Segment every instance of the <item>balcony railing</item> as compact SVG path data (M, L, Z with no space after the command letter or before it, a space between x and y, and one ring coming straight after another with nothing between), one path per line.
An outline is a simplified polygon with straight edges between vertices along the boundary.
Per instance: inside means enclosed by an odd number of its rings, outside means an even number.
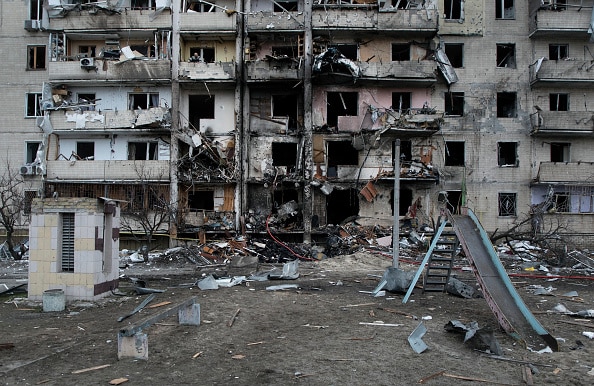
M378 26L378 12L374 9L364 9L359 8L355 9L317 9L312 12L312 29L331 29L370 30L377 30Z
M132 130L139 131L164 131L169 130L171 122L171 118L169 109L161 107L144 110L113 110L93 111L72 111L64 110L52 111L50 116L53 132L58 133L67 133L74 132L77 136L81 131L88 132L101 132L119 130L128 131Z
M236 21L237 15L230 15L224 12L195 12L191 13L180 13L180 30L184 32L187 31L226 32L224 31L236 33Z
M80 160L74 162L66 160L47 161L47 169L46 179L49 181L93 181L97 182L102 181L135 180L139 179L139 170L140 165L145 170L151 170L151 179L165 182L169 180L169 160L160 160L133 161L129 160L98 160L94 161Z
M235 62L220 62L210 63L194 62L190 63L186 62L181 62L179 68L179 76L181 80L235 80Z
M246 62L246 67L247 79L250 81L287 80L299 80L303 79L304 73L304 64L298 59L288 59L287 61L277 60L259 60Z
M590 35L588 31L592 14L592 1L576 0L568 0L566 4L552 4L538 8L531 15L529 30L530 37L561 37L588 38Z
M361 70L361 76L364 78L376 78L418 80L427 80L432 82L436 81L435 71L437 68L436 62L432 60L423 60L421 61L399 61L384 63L373 62L369 63L363 62L357 62Z
M540 183L562 184L579 185L594 185L594 180L592 174L594 163L590 162L541 162L539 166L538 174L535 182Z
M304 18L304 14L301 12L257 12L251 13L247 16L247 24L248 32L267 32L290 31L301 31L305 29Z
M397 10L397 12L379 12L377 15L377 29L384 31L389 31L398 32L404 34L413 34L417 36L432 36L438 32L438 23L439 11L436 9L407 9L405 10Z
M83 31L120 30L149 29L153 30L162 29L170 29L172 25L172 18L171 11L168 9L156 14L154 10L126 10L120 13L110 13L102 11L95 12L91 9L82 9L84 10L72 11L62 17L56 18L50 18L50 27L52 30L65 31Z
M583 86L587 86L594 83L594 60L575 60L571 59L561 60L547 60L545 59L530 66L530 81L532 85L548 85L569 86L578 84Z
M537 136L594 136L594 112L580 111L540 111L531 115L532 135Z
M122 61L88 58L84 58L79 60L49 62L48 71L49 81L61 81L69 83L76 83L76 81L115 82L119 83L126 82L131 82L136 83L140 81L146 81L164 83L170 82L171 76L171 64L170 60L164 59L146 59Z

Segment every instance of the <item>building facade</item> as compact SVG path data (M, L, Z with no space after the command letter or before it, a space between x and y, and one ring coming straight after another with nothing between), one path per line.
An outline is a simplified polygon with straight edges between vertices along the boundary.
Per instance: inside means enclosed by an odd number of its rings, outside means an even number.
M156 228L171 240L202 237L211 233L265 234L269 230L293 240L311 242L327 234L327 226L354 220L363 226L391 226L396 213L411 227L432 227L444 208L456 213L463 205L472 208L488 231L507 229L538 210L540 225L559 219L566 234L580 234L584 243L593 232L594 192L590 172L594 158L590 153L594 121L588 108L594 47L591 28L592 0L480 0L310 0L107 0L32 0L3 2L1 33L8 66L2 66L2 82L10 93L3 93L2 150L28 181L27 197L108 197L122 201L122 235L140 225L128 215L145 209L158 211L165 207L174 210L172 220ZM398 200L394 198L394 159L398 159Z

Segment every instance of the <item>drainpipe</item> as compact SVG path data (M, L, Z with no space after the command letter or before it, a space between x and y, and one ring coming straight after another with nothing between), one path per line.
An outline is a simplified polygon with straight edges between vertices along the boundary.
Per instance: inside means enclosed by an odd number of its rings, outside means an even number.
M392 266L397 269L399 265L399 212L400 168L400 139L396 139L395 143L394 162L394 174L393 215L393 233L392 237L393 251L393 262Z
M236 145L235 164L237 169L235 175L236 180L234 206L235 210L235 227L237 232L243 232L244 221L242 221L242 217L246 209L246 198L245 179L244 175L246 168L244 165L248 154L244 145L245 141L244 132L247 125L244 124L244 105L249 105L249 103L244 104L244 91L245 87L244 74L244 39L245 33L244 29L246 25L244 22L246 17L243 13L244 7L243 0L236 0L235 8L239 11L234 16L236 20L235 69L235 137Z
M169 221L170 246L172 246L172 239L177 238L177 224L176 219L179 214L178 210L179 194L177 168L179 152L179 143L176 134L179 130L179 106L181 102L180 89L178 76L179 74L180 48L180 18L181 0L172 0L172 19L171 60L171 118L170 141L170 169L169 173L170 181L170 198L171 212L175 214L174 218Z
M304 20L305 24L304 29L304 78L303 109L304 113L303 146L303 222L304 229L303 240L304 244L311 244L311 220L313 212L312 185L311 185L314 166L313 161L313 138L312 105L312 42L313 38L312 27L312 0L304 0Z

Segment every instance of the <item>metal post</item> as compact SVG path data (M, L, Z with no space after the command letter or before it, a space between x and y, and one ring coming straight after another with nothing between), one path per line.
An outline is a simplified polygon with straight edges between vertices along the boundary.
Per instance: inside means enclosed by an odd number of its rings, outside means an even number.
M399 262L399 200L400 180L399 182L400 174L400 139L396 139L395 143L394 158L394 171L393 216L393 233L392 237L393 249L393 262L392 266L395 268L398 268Z

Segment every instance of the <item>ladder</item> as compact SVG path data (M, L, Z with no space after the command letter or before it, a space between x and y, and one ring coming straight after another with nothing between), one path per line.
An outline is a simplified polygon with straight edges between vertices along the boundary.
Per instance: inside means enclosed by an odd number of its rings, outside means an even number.
M438 240L434 240L434 248L430 252L430 256L426 268L423 284L423 292L444 292L449 279L454 259L459 243L457 236L450 222L446 220L446 224L438 229L441 231L436 232L434 236Z

